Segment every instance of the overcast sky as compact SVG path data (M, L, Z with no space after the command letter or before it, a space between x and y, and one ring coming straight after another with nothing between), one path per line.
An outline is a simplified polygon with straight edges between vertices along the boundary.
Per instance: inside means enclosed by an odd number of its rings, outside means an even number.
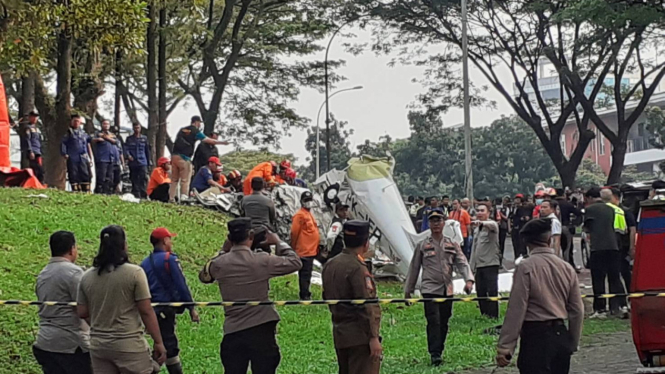
M340 120L348 122L354 133L351 139L352 148L368 139L375 141L381 136L387 134L394 138L403 138L409 136L409 128L407 119L408 105L414 102L416 96L424 90L420 84L412 82L413 78L421 78L423 70L412 66L386 66L392 56L377 56L370 52L357 56L346 52L343 46L344 42L364 43L371 41L369 32L358 29L350 31L357 36L351 39L345 39L340 33L333 43L329 56L330 60L343 59L347 63L336 72L348 79L340 83L336 89L363 86L362 90L341 93L330 100L331 112ZM511 114L511 109L499 94L491 89L487 94L488 99L497 101L497 109L472 109L471 119L473 126L484 126L503 115ZM316 124L317 111L326 96L312 89L302 89L299 101L293 105L298 113L310 119L312 125ZM292 136L282 139L281 151L294 154L297 158L296 163L303 164L308 154L305 149L306 130L292 132ZM192 115L198 114L195 104L185 106L181 105L169 118L169 132L173 137L179 128L188 125ZM461 109L455 109L442 116L445 125L455 125L463 122L463 114ZM478 86L488 84L481 73L472 67L469 78ZM232 147L220 147L221 154L232 151ZM325 109L321 114L320 125L325 126ZM323 60L324 52L319 56L314 56Z

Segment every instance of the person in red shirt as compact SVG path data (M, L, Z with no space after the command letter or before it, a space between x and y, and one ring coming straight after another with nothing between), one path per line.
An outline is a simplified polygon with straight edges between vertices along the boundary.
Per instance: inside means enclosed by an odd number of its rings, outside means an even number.
M169 174L171 167L171 161L166 157L162 157L158 159L157 165L158 167L153 170L148 184L147 191L149 198L154 201L169 202L169 190L171 182Z
M449 218L454 220L460 223L462 234L464 240L463 245L463 252L469 261L471 254L471 244L469 240L469 234L471 231L471 217L468 212L464 209L462 207L459 199L455 199L453 202L453 210L450 215Z
M291 235L291 245L301 259L303 265L298 274L299 278L300 300L311 300L311 296L310 287L314 260L318 253L320 238L319 230L315 219L311 212L313 204L313 194L309 191L305 191L301 196L301 203L302 207L294 216L292 220Z

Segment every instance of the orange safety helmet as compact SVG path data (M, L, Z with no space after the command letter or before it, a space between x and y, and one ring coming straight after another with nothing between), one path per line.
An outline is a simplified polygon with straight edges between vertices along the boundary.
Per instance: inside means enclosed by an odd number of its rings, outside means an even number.
M228 175L228 179L240 179L242 176L242 174L237 170L232 170Z

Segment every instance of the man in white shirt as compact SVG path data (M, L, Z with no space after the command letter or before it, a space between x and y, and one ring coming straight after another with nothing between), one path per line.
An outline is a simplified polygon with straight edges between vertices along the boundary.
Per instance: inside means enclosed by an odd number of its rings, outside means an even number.
M552 224L551 232L551 246L555 251L556 254L561 257L561 245L562 225L557 215L558 202L554 200L545 200L541 205L540 213L541 217L551 219L551 226Z

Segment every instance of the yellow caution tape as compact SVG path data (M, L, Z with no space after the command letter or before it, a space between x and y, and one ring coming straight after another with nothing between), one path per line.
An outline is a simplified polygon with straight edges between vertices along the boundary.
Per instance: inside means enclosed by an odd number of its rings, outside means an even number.
M260 301L232 301L187 302L151 303L153 307L209 307L258 306L280 306L301 305L305 306L316 305L359 305L378 304L382 305L389 304L404 304L458 302L474 302L487 300L496 302L509 300L509 296L497 296L493 297L464 297L408 299L367 299L345 300L308 300ZM76 306L76 302L37 301L15 300L0 300L0 306L5 305L42 306ZM650 293L613 294L587 295L580 295L584 298L596 298L609 299L617 297L626 297L630 299L649 297L665 297L665 293Z

